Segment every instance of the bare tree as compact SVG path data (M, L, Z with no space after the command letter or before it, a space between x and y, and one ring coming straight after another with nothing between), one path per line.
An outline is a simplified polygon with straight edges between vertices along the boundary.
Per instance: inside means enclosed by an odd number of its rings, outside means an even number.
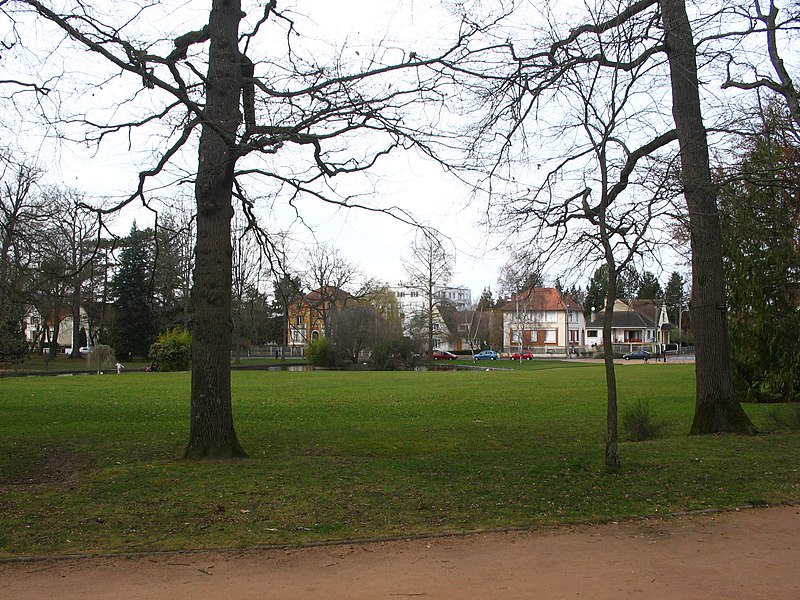
M48 243L64 260L65 292L69 294L68 302L72 323L72 341L71 358L81 358L79 351L82 344L91 342L87 331L81 331L82 314L86 312L83 305L85 283L90 277L90 264L98 253L101 232L97 215L87 209L85 196L76 190L64 188L50 188L45 192L46 201L58 216L52 220L47 237Z
M374 343L379 327L379 316L373 308L365 303L355 303L341 308L334 308L330 315L330 324L331 340L335 343L337 350L345 356L351 363L355 364L362 350Z
M673 101L673 114L681 152L681 171L684 193L689 213L692 253L692 319L696 345L696 407L691 433L698 434L720 432L753 432L754 428L739 402L734 390L725 298L720 221L717 200L717 189L712 181L706 132L702 118L699 90L696 48L684 0L661 0L660 4L666 37L667 56L669 60Z
M15 360L21 359L25 350L25 341L21 326L25 311L32 299L33 274L43 230L53 211L47 205L38 187L43 172L28 158L15 159L11 150L1 150L0 156L0 316L0 354Z
M746 63L743 68L751 72L752 77L748 80L737 77L736 73L741 70L740 62L733 53L727 53L727 78L721 87L748 90L769 90L783 98L796 126L800 126L800 92L783 58L782 48L786 47L785 38L796 33L799 16L796 5L788 7L781 16L781 11L773 0L769 0L766 11L761 0L755 0L750 5L752 13L747 10L748 6L743 6L738 10L751 22L746 32L763 34L766 44L767 55L772 72L768 73L757 64Z
M417 237L410 247L410 255L402 261L407 280L404 284L411 289L417 291L424 300L423 310L418 315L412 315L412 319L425 324L424 329L427 340L427 351L430 358L433 352L434 322L435 310L445 300L437 294L438 288L448 284L453 273L453 259L445 249L442 237L439 233L427 229L419 230Z
M341 206L384 211L410 222L403 210L366 204L333 192L332 178L365 171L393 152L415 146L427 154L431 149L416 143L417 125L402 116L417 103L442 103L441 76L429 68L452 56L467 30L458 33L453 46L432 57L387 47L369 56L339 56L322 65L314 56L313 47L304 56L296 40L300 31L292 15L279 12L276 0L248 5L246 14L240 0L213 0L207 13L189 9L183 15L195 28L177 36L171 31L162 31L163 16L173 23L182 6L169 3L125 3L102 9L71 1L62 12L44 0L9 0L3 3L6 18L21 21L14 31L24 35L33 16L59 47L47 57L76 51L87 64L83 73L70 70L70 76L39 81L35 72L6 84L22 94L84 84L95 90L108 80L131 86L129 100L95 118L75 107L66 130L81 129L87 142L101 143L120 131L135 137L153 130L152 165L140 173L137 189L123 202L102 212L106 214L134 201L150 204L153 181L169 182L169 174L183 167L178 179L194 181L197 237L192 298L193 333L191 415L186 457L245 455L234 428L230 383L231 313L231 222L234 198L246 204L245 190L256 181L269 182L276 198L295 208L302 197L312 197ZM180 161L183 153L197 149L196 175ZM57 127L59 115L47 114L47 121ZM19 39L19 48L34 49ZM51 108L44 102L35 108Z
M327 338L330 334L329 313L342 302L346 303L346 296L342 294L358 286L358 282L361 275L360 269L340 254L339 250L327 244L317 244L310 249L306 255L305 283L309 290L318 293L318 302L314 303L313 308L325 329L324 334Z
M542 286L544 282L542 275L541 259L538 248L533 245L526 245L522 249L513 250L508 260L501 268L498 280L499 294L507 296L529 289Z
M523 224L545 214L544 226L567 229L581 221L599 227L600 255L612 273L632 260L627 251L643 252L658 236L644 235L643 227L658 218L655 213L628 203L620 207L621 192L650 180L642 207L653 206L648 200L668 197L669 180L663 174L672 169L668 153L678 141L681 190L688 203L693 255L693 321L704 321L704 331L697 336L697 403L692 433L741 432L752 431L752 425L737 400L732 384L722 276L722 255L716 193L710 177L707 139L702 120L696 57L698 52L683 0L640 0L620 5L602 1L591 7L583 23L571 21L569 31L562 32L557 17L553 15L549 32L529 45L518 43L508 33L491 48L491 71L474 71L496 91L488 96L490 110L477 132L491 144L486 148L472 147L474 157L491 159L490 182L495 193L502 179L509 195L542 203L544 210L511 214ZM536 183L525 185L517 173L502 177L513 149L519 147L524 164L550 165ZM529 147L534 143L528 129L546 126L548 116L554 122L552 130L560 134L559 153L550 158L545 145L537 156ZM578 93L576 106L585 108L576 123L565 123L559 118L569 106L568 89ZM564 255L564 237L555 234L545 251ZM604 89L614 89L617 96L604 103L588 102ZM672 92L672 116L660 112L663 94ZM593 191L583 181L594 177L593 168L602 187ZM571 136L582 127L581 139L592 141L581 149ZM505 73L496 67L503 52L509 68ZM608 109L597 130L596 108ZM607 170L597 160L602 153L609 159ZM573 265L590 257L573 253ZM556 118L542 109L548 101L553 108ZM551 4L546 9L551 16L561 7ZM665 161L661 168L653 169L652 162ZM705 39L726 34L718 31ZM477 50L473 64L479 63ZM618 154L608 154L613 146Z
M245 307L248 296L252 296L254 291L257 291L262 284L260 280L265 271L264 265L263 248L258 242L257 237L242 216L237 214L234 218L233 225L233 233L232 310L234 333L234 359L237 364L241 362L242 347L246 336L245 327Z

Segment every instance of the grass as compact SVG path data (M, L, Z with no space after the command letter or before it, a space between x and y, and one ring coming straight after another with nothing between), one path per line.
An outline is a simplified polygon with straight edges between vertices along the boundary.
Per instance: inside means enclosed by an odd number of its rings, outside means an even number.
M31 555L237 547L503 527L523 527L568 522L597 521L680 511L778 502L800 499L799 433L779 430L768 435L687 437L693 410L694 375L692 365L632 365L618 370L621 406L645 400L665 430L657 441L621 444L622 468L612 474L603 468L605 400L603 366L535 361L512 370L441 372L233 372L234 408L239 438L252 457L248 460L188 462L179 458L188 437L188 374L142 373L1 379L0 389L0 557ZM746 405L747 412L759 428L768 428L774 407Z

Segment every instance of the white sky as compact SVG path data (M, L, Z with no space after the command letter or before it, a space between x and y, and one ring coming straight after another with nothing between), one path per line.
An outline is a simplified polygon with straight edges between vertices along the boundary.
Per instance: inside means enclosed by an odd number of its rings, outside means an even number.
M451 284L468 286L476 299L486 285L496 291L498 269L507 258L498 241L479 225L486 207L476 200L470 205L470 191L436 165L413 154L396 154L377 168L370 181L383 204L401 206L420 223L438 228L449 241L449 250L455 254L455 269ZM376 2L372 0L304 0L296 3L298 12L311 16L312 24L298 19L299 28L325 53L346 44L348 51L369 55L376 45L399 53L417 48L423 50L427 44L440 45L448 38L447 16L435 1L395 0ZM144 133L116 134L104 141L100 148L43 140L29 128L13 141L37 156L49 182L74 188L90 197L116 199L124 198L135 184L138 170L152 166L152 155L139 153L149 142ZM308 228L294 226L292 237L302 243L324 242L338 248L343 256L361 267L365 275L396 285L403 277L401 262L414 238L414 228L383 215L356 210L336 210L317 201L303 202L302 217ZM199 0L178 0L187 23L162 21L157 27L167 39L198 26L201 17L207 18L207 3ZM152 224L152 214L132 204L113 220L115 233L126 234L135 218L141 228ZM113 80L89 95L82 95L78 101L84 105L101 104L110 97L127 98L128 91ZM75 69L78 76L86 76L83 65L69 66L67 57L61 56L53 68ZM196 164L196 152L189 146L183 159L188 171ZM182 191L164 190L162 196L191 195L191 185L183 184ZM279 2L279 9L291 11L292 1ZM369 190L362 181L354 184L358 191ZM93 72L89 75L102 82L103 74ZM347 188L349 183L336 177L336 183ZM274 218L292 219L273 211ZM64 101L74 101L64 94Z
M366 188L363 181L353 184L358 191L376 190L383 204L401 206L419 222L439 229L451 243L449 249L455 253L455 269L451 284L469 287L475 300L486 285L497 291L498 271L518 242L483 227L486 209L485 200L471 198L470 190L440 168L414 154L396 155L377 169ZM369 55L377 45L389 52L420 51L446 43L456 22L446 15L437 0L301 0L296 0L297 10L313 18L313 24L297 18L300 29L323 53L346 45L347 51ZM402 259L407 256L415 231L410 227L386 216L355 210L335 210L317 201L303 202L302 216L309 229L295 226L292 236L300 242L322 241L338 248L343 256L361 267L366 275L394 285L403 278ZM15 142L38 154L51 182L68 186L95 197L123 198L130 192L140 169L154 165L153 155L141 153L150 140L137 131L132 139L117 133L98 149L63 144L53 147L51 139L43 143L29 130L20 130ZM182 20L159 19L153 26L165 40L199 26L207 16L208 3L203 0L174 0ZM125 234L134 218L142 228L152 223L149 212L130 206L116 220L116 233ZM99 89L104 94L126 98L127 91L112 80ZM190 145L181 161L188 174L194 169L197 158ZM180 193L172 189L161 192L163 196L191 195L191 186L184 184ZM290 216L273 212L281 228ZM293 0L280 1L278 8L289 11ZM91 104L100 98L83 95L79 101ZM68 57L54 55L54 69ZM136 4L124 1L115 7L130 8ZM88 75L80 64L74 68L79 75ZM101 81L102 73L89 74ZM304 251L299 244L295 251L299 255ZM301 269L301 259L293 268Z

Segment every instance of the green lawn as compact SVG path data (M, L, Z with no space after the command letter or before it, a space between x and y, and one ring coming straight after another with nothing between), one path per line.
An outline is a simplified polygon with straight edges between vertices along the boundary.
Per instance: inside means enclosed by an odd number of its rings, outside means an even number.
M189 462L179 459L188 436L188 374L148 373L0 379L0 557L30 555L234 547L612 519L698 509L800 500L800 433L780 431L754 436L686 437L693 413L693 365L626 365L617 369L622 405L646 399L656 417L668 425L658 441L621 444L622 469L612 474L603 469L605 406L604 374L601 365L537 361L509 370L442 372L233 372L234 406L238 433L250 460ZM770 428L770 412L789 408L747 404L746 411L762 431Z

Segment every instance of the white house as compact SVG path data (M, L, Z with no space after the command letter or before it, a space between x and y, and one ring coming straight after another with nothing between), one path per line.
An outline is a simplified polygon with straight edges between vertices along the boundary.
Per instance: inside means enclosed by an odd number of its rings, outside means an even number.
M66 349L72 348L73 342L73 318L68 308L58 312L57 317L44 318L35 307L31 306L25 316L23 324L25 332L26 341L30 347L57 342L59 347ZM79 328L88 331L88 316L85 310L81 306ZM58 332L57 339L53 340L55 329L54 319L58 317Z
M532 288L512 295L511 299L499 309L503 312L503 346L507 351L529 350L536 355L568 355L586 345L586 326L582 307L570 295L562 295L556 288Z
M628 345L628 350L644 345L656 345L669 343L671 326L664 300L630 300L616 299L612 319L612 344L619 345ZM586 327L586 340L589 347L603 347L602 332L605 316L605 310L596 314L592 313L592 317Z

